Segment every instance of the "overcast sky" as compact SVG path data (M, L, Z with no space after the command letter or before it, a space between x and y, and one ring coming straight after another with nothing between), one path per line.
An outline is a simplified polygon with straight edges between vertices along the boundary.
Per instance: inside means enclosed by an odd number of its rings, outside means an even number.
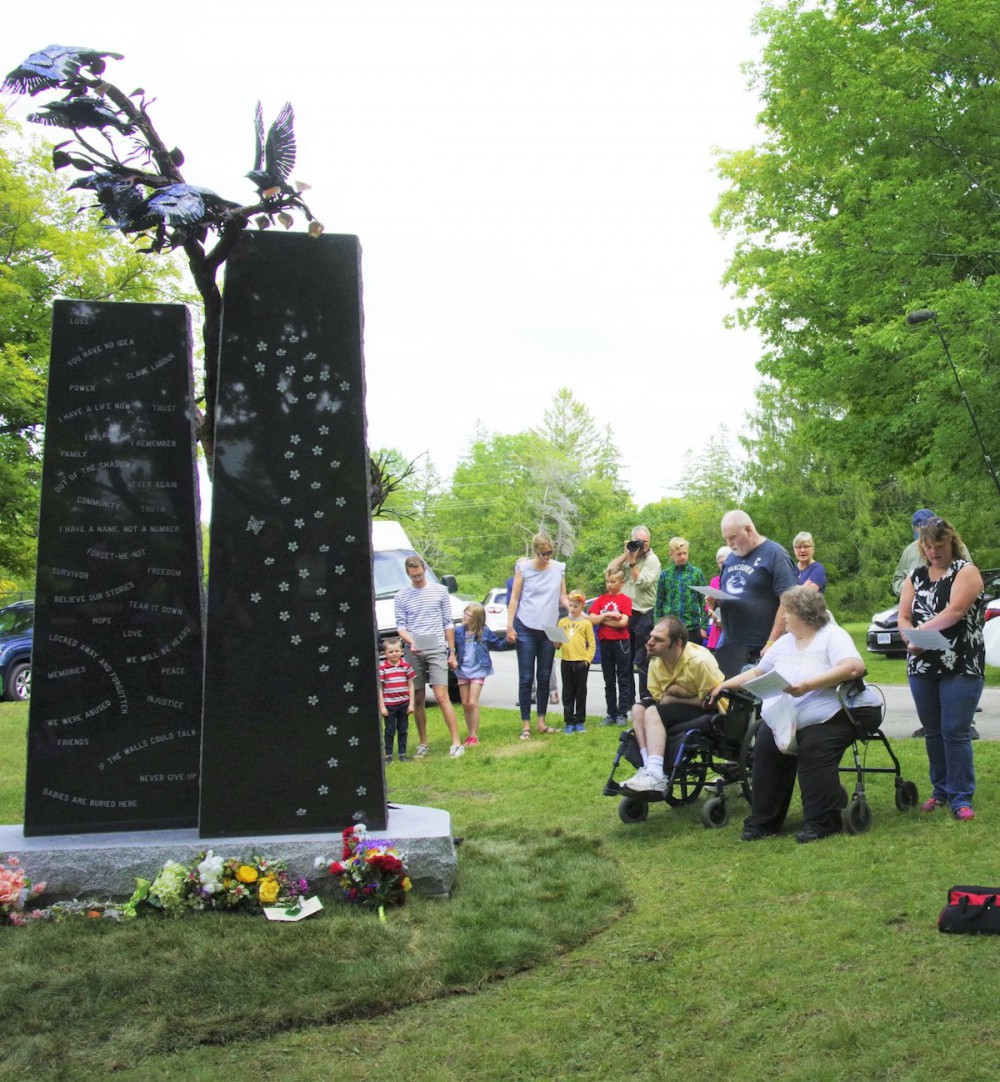
M616 437L624 477L638 504L673 494L687 449L700 447L720 422L735 436L752 401L758 345L754 336L721 326L734 303L720 284L727 248L708 222L720 185L714 174L713 148L737 149L754 143L757 106L739 66L760 50L749 30L755 0L717 0L699 5L653 0L402 0L151 5L50 0L5 9L0 68L8 72L31 52L53 43L113 50L125 54L106 74L127 92L140 85L157 100L150 112L163 138L185 151L185 179L243 203L252 198L253 112L260 97L268 125L286 98L294 105L299 153L292 177L312 184L306 199L329 232L358 234L362 243L369 444L395 447L410 458L427 452L439 473L448 478L480 421L491 432L511 433L537 426L556 389L566 385ZM23 121L29 99L7 98L13 116Z

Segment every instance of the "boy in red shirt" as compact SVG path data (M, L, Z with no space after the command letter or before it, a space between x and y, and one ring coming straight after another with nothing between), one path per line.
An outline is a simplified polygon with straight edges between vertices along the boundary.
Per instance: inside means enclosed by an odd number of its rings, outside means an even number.
M403 648L400 638L391 638L384 641L385 656L379 663L378 697L380 712L385 720L385 750L386 762L391 763L394 737L398 738L399 762L407 762L408 717L414 707L414 670L403 658Z
M587 615L594 627L601 646L601 665L604 678L607 710L607 715L600 724L604 726L627 726L634 695L630 642L628 626L632 611L632 600L622 592L624 571L614 570L606 573L606 593L595 599Z

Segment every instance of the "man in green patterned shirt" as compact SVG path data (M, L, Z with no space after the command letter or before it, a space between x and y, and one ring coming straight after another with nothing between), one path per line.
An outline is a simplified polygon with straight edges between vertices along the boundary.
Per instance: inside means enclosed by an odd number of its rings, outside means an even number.
M707 586L706 579L699 568L689 564L689 541L680 537L673 537L669 543L669 553L672 563L660 574L657 584L654 608L654 620L658 621L669 614L677 617L688 630L689 641L701 645L708 629L709 618L705 606L705 597L688 587L695 586Z

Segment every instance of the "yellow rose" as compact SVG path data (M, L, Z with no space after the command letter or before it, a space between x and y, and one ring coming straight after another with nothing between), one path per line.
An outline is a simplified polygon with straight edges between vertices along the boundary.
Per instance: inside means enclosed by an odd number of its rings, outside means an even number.
M258 896L262 905L271 905L277 900L280 890L280 886L277 878L273 876L267 876L260 881L258 889Z
M239 866L236 873L236 877L241 883L250 884L256 882L259 877L257 870L251 866L244 864Z

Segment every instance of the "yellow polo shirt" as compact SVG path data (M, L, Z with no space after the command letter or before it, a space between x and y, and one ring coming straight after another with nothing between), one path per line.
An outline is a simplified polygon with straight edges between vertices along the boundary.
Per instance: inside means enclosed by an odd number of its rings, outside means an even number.
M671 685L676 684L699 699L704 699L712 689L724 682L725 678L712 652L697 644L687 643L675 668L670 668L658 657L650 657L647 681L650 694L658 703ZM720 697L719 708L722 712L726 709L726 701Z

